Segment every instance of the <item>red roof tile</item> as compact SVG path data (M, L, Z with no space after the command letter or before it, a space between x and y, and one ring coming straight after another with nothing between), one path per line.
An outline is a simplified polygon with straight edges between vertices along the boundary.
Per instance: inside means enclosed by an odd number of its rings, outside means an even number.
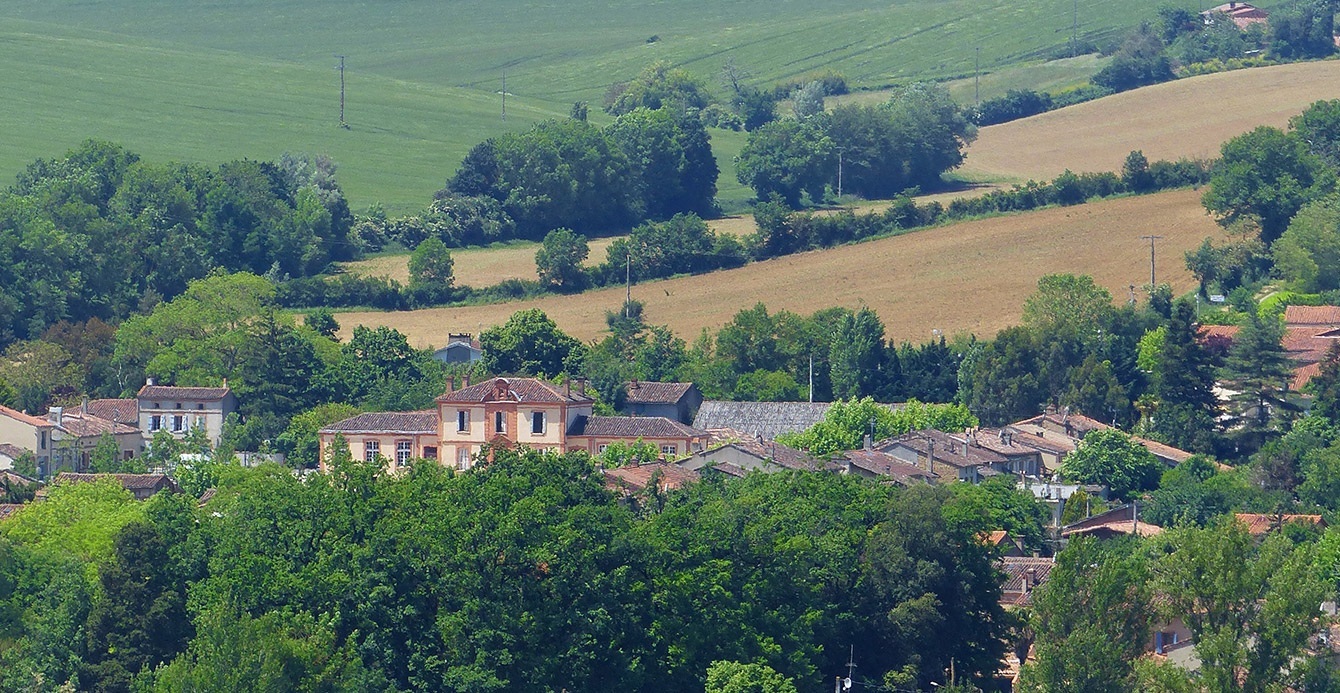
M24 504L0 504L0 520L6 519L24 507Z
M842 458L849 460L853 467L864 470L876 475L888 477L900 483L906 483L914 481L927 482L932 482L940 478L938 474L932 473L915 465L906 463L887 453L875 450L854 450L841 453ZM939 459L938 450L935 458Z
M0 416L5 416L16 420L31 426L42 428L53 428L54 424L47 419L34 416L0 405Z
M584 403L593 401L592 397L574 391L570 393L564 388L533 378L494 378L484 382L447 393L437 398L437 402L474 404L500 401L524 403Z
M1293 326L1307 325L1312 326L1333 326L1340 327L1340 306L1309 306L1291 305L1286 307L1284 315L1286 325Z
M223 400L231 391L229 387L185 387L150 385L144 385L138 393L138 399L159 400L211 401Z
M1301 514L1289 514L1275 515L1269 514L1235 513L1236 519L1247 527L1248 532L1253 535L1262 535L1278 528L1284 523L1312 524L1324 529L1327 525L1321 515Z
M19 446L8 443L0 443L0 455L3 455L12 459L16 459L25 452L27 452L27 450Z
M87 402L87 412L93 416L121 423L138 426L138 399L95 399Z
M631 492L645 490L655 478L658 490L676 489L698 480L699 476L697 472L666 462L654 462L611 469L601 470L608 486L616 490Z
M638 404L677 404L693 386L693 383L673 383L638 381L631 381L625 384L626 394L626 402Z
M65 483L87 483L109 478L115 479L127 490L151 490L157 488L169 488L175 492L177 488L177 483L165 474L116 474L60 472L51 483L57 485Z
M135 434L140 432L137 427L87 414L83 414L76 410L67 410L62 413L60 422L59 429L73 436L81 438L99 437L106 433L114 435Z
M1320 375L1322 363L1312 363L1297 368L1293 370L1293 379L1291 385L1291 390L1295 392L1301 392L1304 386L1308 384L1313 378Z
M1054 558L1017 557L1005 557L996 565L1005 575L1001 588L1000 604L1010 606L1022 606L1031 604L1033 591L1047 581L1055 564Z

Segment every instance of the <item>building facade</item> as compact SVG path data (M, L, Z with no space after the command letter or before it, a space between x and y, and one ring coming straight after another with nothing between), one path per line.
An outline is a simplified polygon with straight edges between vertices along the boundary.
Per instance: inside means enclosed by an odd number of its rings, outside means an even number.
M151 439L157 432L165 430L178 438L184 438L193 430L203 427L211 444L217 446L221 437L224 423L228 415L238 410L237 399L226 383L221 387L177 387L156 385L150 378L137 394L138 427L147 439Z

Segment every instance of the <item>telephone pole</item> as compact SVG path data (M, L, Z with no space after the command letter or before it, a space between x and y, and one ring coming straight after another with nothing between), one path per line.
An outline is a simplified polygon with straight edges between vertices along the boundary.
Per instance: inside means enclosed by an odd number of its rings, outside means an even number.
M626 253L626 296L624 310L624 314L625 320L629 318L631 299L631 247Z
M1140 238L1150 240L1151 283L1150 281L1151 292L1157 287L1155 269L1155 240L1164 238L1160 235L1147 235Z
M1072 30L1072 58L1077 57L1078 46L1077 37L1078 15L1078 0L1074 0L1073 7Z
M975 106L980 106L980 46L977 46L975 50L976 55L974 81L974 88Z
M338 68L340 75L340 117L339 124L343 129L348 127L345 120L345 55L335 55L340 61Z
M506 98L507 94L506 79L506 70L504 69L502 73L502 90L501 94L502 104L502 121L506 122Z
M834 147L838 153L838 166L837 189L837 196L839 204L841 204L843 171L843 152L848 147L842 146Z

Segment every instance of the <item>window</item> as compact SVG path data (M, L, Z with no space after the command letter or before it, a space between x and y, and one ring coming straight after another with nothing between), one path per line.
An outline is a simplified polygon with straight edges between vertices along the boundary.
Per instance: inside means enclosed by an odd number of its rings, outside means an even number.
M133 459L134 455L133 450L123 450L123 460L129 461Z
M545 416L543 411L537 411L532 413L532 427L532 434L543 434L545 431Z
M470 450L468 447L457 448L457 465L459 469L464 470L469 469L471 465Z
M174 415L172 418L172 432L182 432L184 429L184 417L180 415Z
M192 426L196 428L205 426L205 420L203 416L195 416Z
M153 408L156 409L160 409L162 408L161 403L157 402L153 402Z
M1164 654L1166 649L1178 643L1177 632L1159 632L1155 634L1155 652L1158 654Z
M40 438L40 448L45 450L47 446L47 432L42 430Z
M661 445L660 448L662 454L669 456L673 456L677 455L677 445L671 444L667 445Z
M162 427L162 415L151 415L150 420L149 427L150 431L159 431Z
M602 454L606 452L609 446L606 444L602 444L597 446L597 453Z
M364 458L366 462L373 462L380 453L379 441L374 440L365 441L365 454Z
M459 410L457 413L457 432L464 432L468 430L469 426L469 412L466 410Z
M182 403L179 402L175 404L175 408L178 409L182 409Z
M500 411L495 413L495 433L505 433L505 420L503 412Z
M396 446L396 462L399 467L407 464L412 456L412 441L397 441Z
M197 408L198 410L202 410L205 408L203 403L197 403Z
M436 460L438 455L437 447L433 446L425 446L423 449L423 456L425 459Z

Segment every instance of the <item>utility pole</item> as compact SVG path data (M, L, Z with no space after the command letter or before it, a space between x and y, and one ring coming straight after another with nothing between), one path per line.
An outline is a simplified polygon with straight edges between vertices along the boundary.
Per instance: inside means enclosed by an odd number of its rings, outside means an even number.
M837 195L839 204L841 203L842 189L843 152L848 147L842 146L835 147L838 153L838 166L837 189Z
M854 645L850 645L848 668L848 674L845 682L847 690L851 688L854 682L853 675L854 677L854 669L856 665L854 663Z
M813 404L814 398L813 392L814 382L814 371L813 356L812 352L809 356L809 394L808 401Z
M1073 7L1072 30L1072 58L1077 57L1078 44L1077 39L1078 13L1078 0L1074 0Z
M507 94L506 79L506 70L504 69L502 73L502 91L501 95L502 101L502 121L506 122L506 98Z
M976 46L975 72L974 77L974 88L975 106L980 106L980 46Z
M340 75L340 116L339 125L343 128L348 128L345 119L345 55L335 55L340 61L338 68Z
M631 247L626 253L626 296L624 310L624 316L626 320L630 317L631 291Z
M1155 240L1164 238L1160 235L1147 235L1140 238L1150 240L1151 283L1150 281L1151 292L1157 287L1155 269Z

